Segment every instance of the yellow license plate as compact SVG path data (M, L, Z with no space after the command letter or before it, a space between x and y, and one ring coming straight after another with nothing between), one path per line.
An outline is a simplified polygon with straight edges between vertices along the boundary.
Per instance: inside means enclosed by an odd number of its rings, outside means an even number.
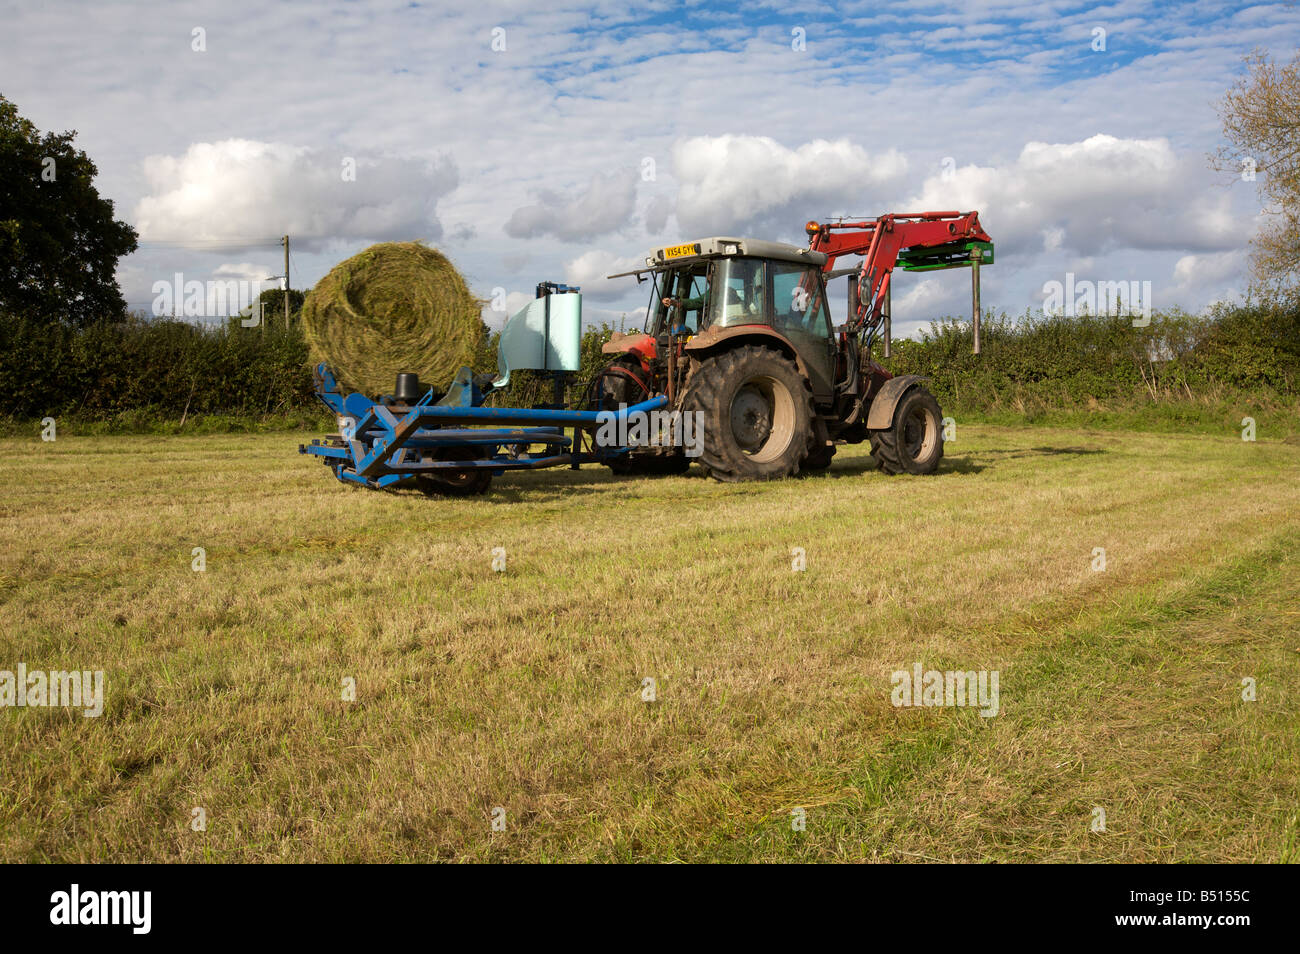
M684 244L666 248L664 251L664 259L671 259L693 255L698 253L698 246L695 244Z

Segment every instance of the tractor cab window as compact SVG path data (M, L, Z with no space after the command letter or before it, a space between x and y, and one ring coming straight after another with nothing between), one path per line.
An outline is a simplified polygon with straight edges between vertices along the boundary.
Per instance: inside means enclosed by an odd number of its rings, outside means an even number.
M788 332L799 332L821 338L831 338L832 329L819 268L794 263L774 261L769 264L771 278L772 326Z
M671 331L676 334L697 334L706 324L704 317L709 298L709 268L707 263L700 262L692 265L659 273L656 277L647 332L658 335Z
M713 297L711 311L711 323L723 327L748 324L766 324L763 302L764 276L764 261L760 259L738 258L725 258L717 261L714 267Z
M681 302L679 311L674 312L674 333L697 334L701 329L708 300L708 284L707 268L697 267L689 271L683 278L682 287L676 297Z

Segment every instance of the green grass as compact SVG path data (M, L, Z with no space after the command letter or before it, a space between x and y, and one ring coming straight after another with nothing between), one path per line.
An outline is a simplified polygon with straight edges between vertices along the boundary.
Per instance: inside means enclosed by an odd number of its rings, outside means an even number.
M1254 421L1257 439L1300 443L1300 399L1264 391L1232 393L1227 390L1194 400L1171 400L1151 401L1143 399L1060 403L1025 397L980 407L945 403L945 412L963 422L1015 427L1027 426L1078 429L1132 431L1174 434L1199 434L1207 436L1241 435L1246 417Z
M316 431L327 430L335 426L334 418L320 405L314 403L304 408L267 414L243 414L231 413L193 414L182 417L173 413L140 408L114 413L90 413L56 416L56 435L67 437L126 435L199 435L245 433L265 433L277 431ZM0 438L17 438L38 437L44 429L43 419L28 420L10 417L0 417Z
M721 485L698 477L616 481L599 468L498 477L490 497L461 501L346 489L296 451L293 433L0 440L7 495L0 507L0 667L105 669L108 699L102 718L40 709L0 710L0 861L719 860L1295 861L1300 793L1300 448L1277 441L1183 435L962 425L937 476L887 479L858 448L843 450L827 475L763 485ZM990 720L964 708L895 709L889 673L917 662L934 669L998 669L1002 711ZM206 548L207 572L191 571L192 547ZM492 548L506 548L507 572L491 572ZM791 548L807 551L807 572L791 572ZM1088 830L1095 806L1106 809L1107 832ZM193 807L207 810L207 831L189 830ZM1256 679L1258 701L1241 701L1242 678ZM342 679L356 679L357 702L341 701ZM494 807L506 809L506 831L490 830ZM1106 548L1105 572L1090 569L1094 547ZM641 701L646 677L657 680L657 702ZM806 831L791 831L791 810L806 810Z

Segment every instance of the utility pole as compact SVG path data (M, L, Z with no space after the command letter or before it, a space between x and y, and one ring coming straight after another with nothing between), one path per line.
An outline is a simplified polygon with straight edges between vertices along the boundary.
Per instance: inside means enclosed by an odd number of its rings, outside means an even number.
M289 317L290 311L289 300L290 278L290 252L289 237L286 233L282 240L284 248L284 320L286 331L289 326Z

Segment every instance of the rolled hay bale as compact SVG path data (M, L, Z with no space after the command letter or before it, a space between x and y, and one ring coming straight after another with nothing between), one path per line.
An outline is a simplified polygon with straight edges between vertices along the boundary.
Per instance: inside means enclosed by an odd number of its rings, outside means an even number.
M344 388L372 396L392 392L397 372L417 372L423 384L445 390L459 367L472 364L484 330L480 315L482 302L472 296L460 273L441 252L417 242L395 243L378 243L335 266L307 295L301 312L302 325L313 363L325 361Z

